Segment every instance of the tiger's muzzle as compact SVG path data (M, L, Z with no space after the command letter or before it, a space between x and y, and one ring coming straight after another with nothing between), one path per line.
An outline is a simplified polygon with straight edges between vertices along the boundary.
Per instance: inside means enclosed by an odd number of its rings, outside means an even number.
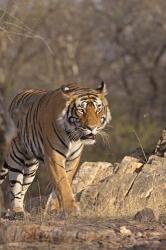
M86 140L90 139L91 140L95 140L96 139L96 135L93 134L93 133L89 133L91 134L83 135L81 137L82 140Z

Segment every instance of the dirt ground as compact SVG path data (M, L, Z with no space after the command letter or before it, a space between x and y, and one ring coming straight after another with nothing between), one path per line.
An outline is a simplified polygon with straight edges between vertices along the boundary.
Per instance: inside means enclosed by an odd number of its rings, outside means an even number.
M166 226L165 222L141 222L134 220L123 220L119 221L107 218L71 218L64 220L54 216L48 216L44 218L38 214L38 218L28 218L22 221L9 221L1 219L0 234L0 249L41 249L48 249L75 250L79 249L81 250L110 249L114 250L118 249L133 250L142 250L146 249L153 250L166 250Z

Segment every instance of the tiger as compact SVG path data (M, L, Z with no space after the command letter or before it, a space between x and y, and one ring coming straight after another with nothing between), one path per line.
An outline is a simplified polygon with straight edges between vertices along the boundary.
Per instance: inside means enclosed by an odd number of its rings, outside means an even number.
M55 203L64 214L76 214L79 208L76 203L72 189L71 183L77 172L80 160L81 154L85 145L95 143L96 137L112 119L110 110L106 96L107 94L106 84L103 82L95 89L85 87L81 87L76 83L71 83L54 90L46 90L34 89L26 90L18 94L13 100L9 108L9 113L17 128L17 135L13 138L0 174L0 185L8 175L9 182L11 210L16 218L21 215L24 219L25 214L24 203L24 198L27 191L34 179L40 162L42 162L48 169L49 175L57 197Z

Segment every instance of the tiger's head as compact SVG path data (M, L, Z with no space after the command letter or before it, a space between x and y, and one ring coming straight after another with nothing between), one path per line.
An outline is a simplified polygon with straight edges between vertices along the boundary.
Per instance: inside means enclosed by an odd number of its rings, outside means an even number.
M66 100L66 107L63 113L63 118L65 130L67 133L70 139L74 141L81 140L86 144L91 144L95 143L96 137L101 131L111 120L111 115L106 97L107 92L105 83L103 81L100 86L96 89L84 88L79 87L77 84L71 84L61 87L61 91L63 96Z

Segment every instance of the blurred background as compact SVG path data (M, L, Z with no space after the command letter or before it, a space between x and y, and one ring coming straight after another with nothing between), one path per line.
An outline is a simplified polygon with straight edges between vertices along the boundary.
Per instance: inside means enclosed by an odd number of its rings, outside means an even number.
M38 1L32 0L0 0L0 86L5 96L7 106L15 95L23 89L32 88L39 88L54 89L65 83L77 82L84 86L94 87L98 85L103 79L106 83L109 91L108 98L112 114L112 128L108 130L109 137L106 143L99 142L94 146L86 148L82 161L118 161L128 152L142 145L143 148L152 149L160 135L166 121L165 111L166 106L166 0L160 0L84 0L42 0Z

